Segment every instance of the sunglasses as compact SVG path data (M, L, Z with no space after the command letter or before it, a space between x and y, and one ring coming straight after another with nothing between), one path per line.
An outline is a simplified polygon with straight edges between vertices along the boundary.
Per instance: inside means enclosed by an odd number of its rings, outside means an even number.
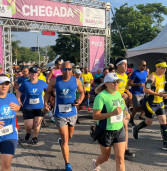
M64 68L61 70L66 71L68 71L66 70L70 71L73 69L71 68Z
M146 67L146 65L141 65L144 67Z

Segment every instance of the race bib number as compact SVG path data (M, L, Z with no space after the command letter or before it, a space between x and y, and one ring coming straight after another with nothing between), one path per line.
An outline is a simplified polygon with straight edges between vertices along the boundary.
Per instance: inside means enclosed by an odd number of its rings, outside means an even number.
M115 123L123 121L123 111L121 114L114 116L110 117L110 123Z
M13 132L13 126L11 125L4 127L1 129L0 130L0 136L2 136L10 134Z
M59 109L59 112L65 113L70 112L72 111L72 107L71 104L64 105L60 104L62 105L58 105Z
M86 87L90 87L90 83L86 83L85 86Z
M160 89L159 88L158 93L165 92L164 89Z
M29 104L38 104L40 102L39 98L35 98L37 99L29 99Z

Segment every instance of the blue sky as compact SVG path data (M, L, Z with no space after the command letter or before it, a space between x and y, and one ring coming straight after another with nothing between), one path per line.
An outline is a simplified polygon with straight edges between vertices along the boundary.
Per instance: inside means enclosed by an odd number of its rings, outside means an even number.
M12 34L14 35L13 40L20 40L21 42L20 46L30 47L34 47L37 46L37 33L23 32L13 32ZM116 8L120 8L119 7L127 2L130 5L128 6L133 6L138 4L155 3L161 3L165 6L167 6L167 0L110 0L103 0L101 1L110 2L113 10L116 6ZM40 47L44 47L50 45L55 45L56 42L55 41L57 36L45 36L40 33L39 34L39 45ZM163 24L164 26L167 22L167 17L165 17L165 22L164 20Z

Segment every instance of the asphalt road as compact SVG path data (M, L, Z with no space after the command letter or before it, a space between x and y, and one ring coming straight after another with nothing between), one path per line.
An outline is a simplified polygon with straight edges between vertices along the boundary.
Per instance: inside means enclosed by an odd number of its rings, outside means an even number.
M63 171L65 167L62 154L60 150L60 145L56 142L59 137L58 131L54 123L52 123L47 119L48 126L41 129L39 137L39 143L36 145L23 144L19 144L14 157L12 164L12 170L15 171ZM132 160L126 160L125 162L127 171L167 171L167 152L161 150L162 143L161 136L158 123L155 117L155 122L150 128L144 129L140 132L138 141L132 138L131 128L129 128L129 147L137 156ZM74 171L89 171L93 170L91 160L96 158L100 152L97 142L93 143L91 138L89 135L89 130L90 126L93 122L92 118L92 114L93 113L81 110L79 113L81 123L76 125L73 139L69 142L70 150L70 162ZM113 151L112 149L110 160L102 165L102 171L108 171L115 170L115 163L114 158ZM18 112L18 118L20 127L19 133L19 137L24 137L25 133L23 121L21 112ZM136 118L136 123L140 122Z

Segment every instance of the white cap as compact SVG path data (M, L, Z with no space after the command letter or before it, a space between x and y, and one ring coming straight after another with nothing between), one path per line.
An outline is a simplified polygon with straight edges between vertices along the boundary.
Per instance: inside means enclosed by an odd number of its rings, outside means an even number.
M81 74L82 73L80 69L76 69L75 72L77 74Z
M5 82L11 82L9 77L5 76L1 77L0 78L0 84L4 83Z
M105 76L104 81L104 83L111 82L119 81L120 82L124 80L122 79L120 79L117 75L116 73L109 73Z

